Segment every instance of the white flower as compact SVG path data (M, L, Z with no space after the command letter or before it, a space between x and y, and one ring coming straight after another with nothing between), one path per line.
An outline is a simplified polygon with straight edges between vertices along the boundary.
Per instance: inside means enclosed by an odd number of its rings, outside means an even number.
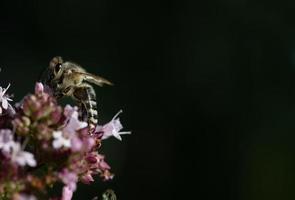
M9 153L12 149L14 145L13 136L11 130L7 129L3 129L1 130L0 131L0 150L1 150L5 153Z
M5 94L9 87L10 87L10 83L7 87L8 88L2 89L4 88L0 87L0 100L1 104L0 109L0 114L2 114L2 110L5 109L5 110L10 106L11 108L11 106L8 102L8 101L12 101L12 99L11 99Z
M11 161L18 164L18 165L23 166L27 165L31 167L35 167L36 165L37 164L33 154L29 152L23 151L20 144L15 142L13 146L12 147L11 157Z
M54 131L53 133L53 137L54 139L52 144L55 149L60 149L58 148L64 147L68 148L72 146L71 145L70 139L65 138L63 137L63 133L60 131Z
M131 134L131 132L130 131L126 132L120 132L120 131L123 127L118 117L116 120L116 118L121 112L122 114L122 110L120 110L113 118L111 121L103 126L97 126L95 132L97 133L102 132L103 134L102 138L103 140L108 138L112 136L113 136L119 140L121 141L122 139L120 135L127 134Z

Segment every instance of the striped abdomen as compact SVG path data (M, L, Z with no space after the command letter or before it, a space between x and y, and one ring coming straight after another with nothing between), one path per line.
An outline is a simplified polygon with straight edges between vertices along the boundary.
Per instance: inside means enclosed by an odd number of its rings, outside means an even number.
M95 91L91 85L85 83L75 88L73 95L76 100L80 105L80 119L89 123L89 125L94 125L94 127L97 123L97 120L98 116L97 107L96 96Z

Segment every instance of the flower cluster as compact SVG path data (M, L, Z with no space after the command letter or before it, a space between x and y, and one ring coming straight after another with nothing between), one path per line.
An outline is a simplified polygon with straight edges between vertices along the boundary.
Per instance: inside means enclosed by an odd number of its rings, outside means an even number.
M0 199L28 200L43 199L53 199L70 200L77 188L77 182L88 184L94 181L94 176L98 175L104 180L109 180L113 178L113 174L110 171L110 167L105 160L105 157L99 153L99 149L103 140L113 136L121 141L121 134L130 134L130 132L119 132L123 128L118 117L121 111L108 123L104 125L99 125L93 130L89 128L87 123L79 120L78 109L69 105L63 107L59 106L54 97L44 91L43 85L37 82L34 94L27 95L23 100L14 107L9 104L10 99L6 92L9 86L5 90L0 86ZM61 197L48 197L48 191L54 184L59 182L63 183L63 187Z

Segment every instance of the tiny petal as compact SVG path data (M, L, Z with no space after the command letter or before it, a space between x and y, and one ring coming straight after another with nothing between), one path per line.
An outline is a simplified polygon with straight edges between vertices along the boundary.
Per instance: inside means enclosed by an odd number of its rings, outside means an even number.
M122 141L122 138L118 132L114 132L113 135L114 137L121 141ZM104 138L103 137L103 139L104 139Z
M6 87L3 91L3 93L4 95L9 88L10 86L10 82L7 87L7 89Z

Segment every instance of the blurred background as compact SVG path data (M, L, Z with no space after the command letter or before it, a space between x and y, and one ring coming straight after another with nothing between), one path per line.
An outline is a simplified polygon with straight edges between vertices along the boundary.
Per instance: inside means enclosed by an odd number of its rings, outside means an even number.
M10 90L15 95L14 100L19 101L27 93L33 91L34 84L52 57L58 55L81 64L90 72L100 75L114 82L114 87L96 88L101 123L108 122L119 109L124 109L121 119L126 130L131 130L133 135L124 137L122 142L112 139L105 141L102 150L116 175L113 181L104 183L98 180L90 186L81 185L75 194L74 199L90 199L108 188L115 189L119 200L183 199L282 200L295 198L295 116L295 78L295 3L291 1L241 0L180 1L90 0L52 0L48 1L32 0L0 0L0 84L5 87L8 83L12 84Z

